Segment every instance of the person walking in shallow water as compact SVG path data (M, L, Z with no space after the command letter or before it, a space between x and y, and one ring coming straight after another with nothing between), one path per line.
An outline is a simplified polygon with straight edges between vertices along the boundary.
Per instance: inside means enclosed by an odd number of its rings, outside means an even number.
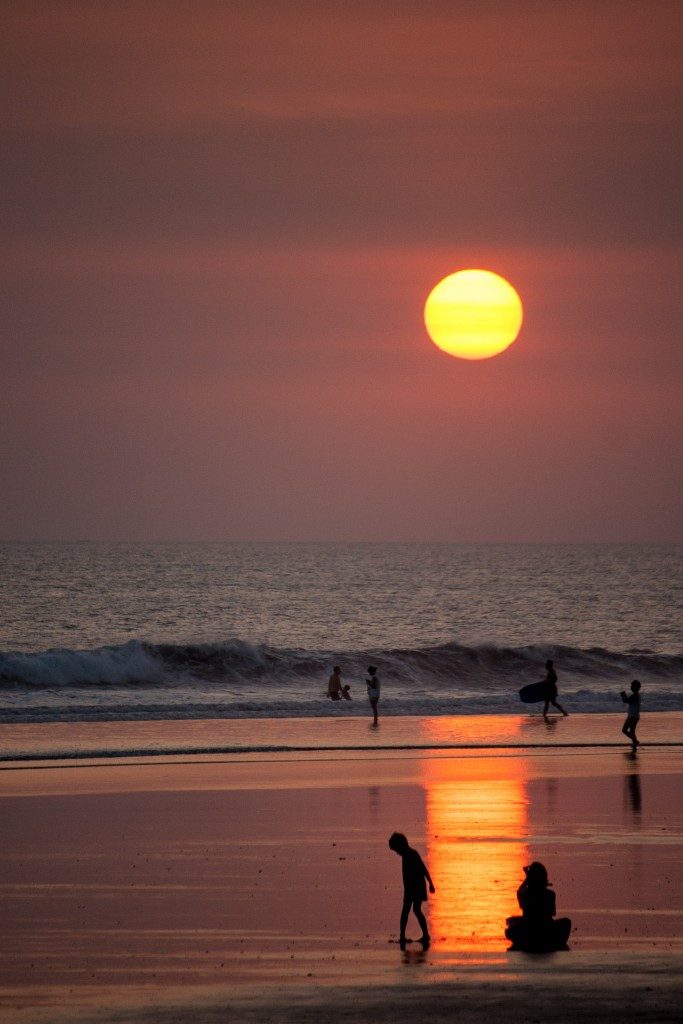
M621 691L621 700L628 705L627 717L622 728L622 732L631 742L633 751L635 751L640 742L636 737L636 728L640 718L641 700L640 692L641 688L641 684L639 680L633 680L630 686L631 693L629 694L625 691Z
M378 704L380 696L380 682L377 674L377 670L375 666L368 666L368 677L366 681L368 697L373 713L373 725L378 726Z
M561 712L563 716L569 715L557 701L558 691L557 684L558 678L554 668L554 662L550 659L546 661L546 677L543 681L547 689L543 713L543 717L547 717L550 703Z
M411 908L422 930L421 942L425 949L429 946L430 940L427 924L421 908L422 902L427 900L427 883L431 894L436 891L427 868L418 852L409 846L408 840L404 834L395 832L391 836L388 842L389 848L402 857L402 874L404 890L402 909L401 913L399 943L402 951L406 947L406 927Z

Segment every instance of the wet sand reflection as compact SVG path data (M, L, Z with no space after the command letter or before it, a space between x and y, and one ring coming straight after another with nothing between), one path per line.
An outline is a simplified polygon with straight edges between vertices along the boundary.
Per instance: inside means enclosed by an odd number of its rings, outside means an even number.
M502 951L508 947L503 935L505 917L518 911L515 896L524 864L529 862L528 833L527 758L516 757L501 759L432 759L424 761L422 774L426 800L427 862L438 892L430 898L429 913L431 931L439 940L437 948L441 951L459 951L467 954ZM447 719L438 726L447 730Z

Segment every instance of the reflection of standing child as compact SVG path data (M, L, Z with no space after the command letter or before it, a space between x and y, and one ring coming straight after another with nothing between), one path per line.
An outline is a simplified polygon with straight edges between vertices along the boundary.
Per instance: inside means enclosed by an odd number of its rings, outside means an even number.
M400 921L400 935L399 940L401 949L405 949L406 942L405 931L411 907L422 929L421 941L425 949L429 945L430 939L426 920L421 909L421 903L427 899L427 890L426 883L428 883L430 892L434 893L435 889L427 868L418 852L410 847L405 835L396 832L389 838L389 848L402 857L402 873L404 889L403 903Z
M638 680L633 680L630 685L631 693L629 694L625 691L621 691L621 697L623 702L628 704L627 718L622 728L622 733L628 737L632 744L633 750L635 750L640 741L636 737L636 728L640 718L641 698L640 694L641 684Z

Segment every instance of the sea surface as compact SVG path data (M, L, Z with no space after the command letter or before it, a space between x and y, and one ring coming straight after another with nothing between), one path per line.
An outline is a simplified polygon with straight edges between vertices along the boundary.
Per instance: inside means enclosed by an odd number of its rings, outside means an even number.
M575 712L622 711L618 692L637 676L643 683L644 711L674 711L683 708L683 545L255 544L80 544L0 544L0 723L142 721L165 719L286 718L334 715L339 708L324 697L331 666L338 663L355 699L342 705L344 716L367 715L364 679L368 663L379 666L382 714L417 716L519 713L518 688L543 677L546 657L556 660L561 701Z

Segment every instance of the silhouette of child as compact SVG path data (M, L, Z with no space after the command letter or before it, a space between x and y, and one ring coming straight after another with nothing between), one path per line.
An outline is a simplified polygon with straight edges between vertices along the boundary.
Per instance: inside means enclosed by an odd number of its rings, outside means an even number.
M427 888L425 883L429 884L429 892L434 893L435 889L427 868L418 852L409 846L406 836L395 831L388 840L389 848L402 857L402 872L404 891L400 923L400 932L399 941L401 950L405 950L406 942L405 930L411 908L422 930L421 942L425 949L429 946L430 938L426 920L421 909L421 903L427 899Z
M350 685L347 684L342 687L342 695L343 699L348 700L352 700L350 693Z
M378 705L380 694L380 685L379 678L377 674L377 670L375 666L368 666L368 677L366 680L368 697L373 713L373 725L378 726Z
M512 942L512 948L529 952L543 952L565 948L571 929L571 921L567 918L554 919L556 912L556 901L555 894L550 888L546 867L541 862L535 862L523 868L526 877L517 890L517 899L523 915L508 918L505 936Z
M634 752L640 742L636 737L636 728L640 718L641 700L640 692L641 688L641 684L639 680L633 680L630 685L631 693L629 694L625 691L621 691L621 700L628 705L627 717L622 728L622 732L631 741Z

